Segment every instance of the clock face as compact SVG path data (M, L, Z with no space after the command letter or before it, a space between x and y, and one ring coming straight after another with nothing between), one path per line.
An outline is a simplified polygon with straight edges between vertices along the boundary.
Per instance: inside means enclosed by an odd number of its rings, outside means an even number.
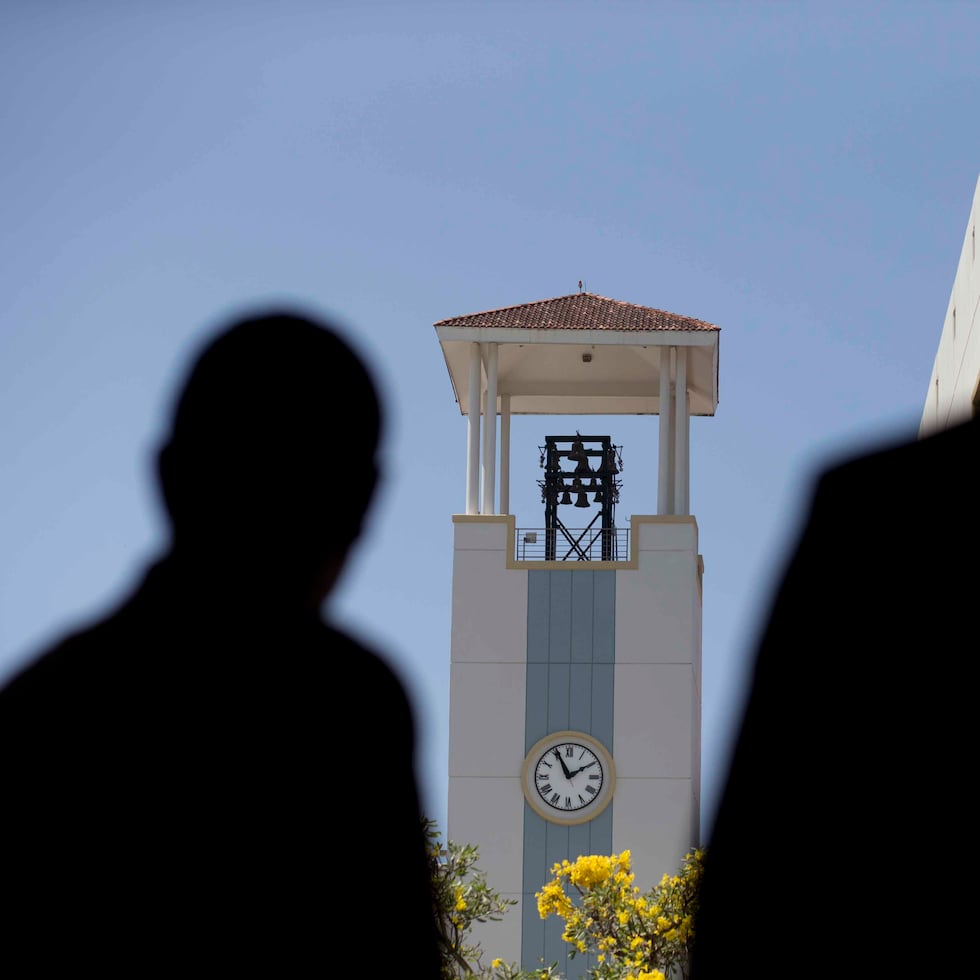
M602 744L584 733L566 731L552 734L539 741L528 754L524 762L522 781L525 797L535 811L549 821L568 824L585 822L597 816L610 803L615 780L612 758Z

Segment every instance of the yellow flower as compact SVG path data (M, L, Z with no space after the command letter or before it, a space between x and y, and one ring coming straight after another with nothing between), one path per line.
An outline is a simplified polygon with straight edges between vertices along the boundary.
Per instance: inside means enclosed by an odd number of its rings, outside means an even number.
M496 969L500 967L503 962L501 958L494 958L491 963L491 968Z
M609 878L612 870L612 859L606 856L592 855L579 858L571 869L570 878L573 884L580 888L589 889L603 882Z
M555 882L549 882L536 894L539 916L543 919L547 918L552 913L566 918L572 911L571 901L565 895L560 885Z

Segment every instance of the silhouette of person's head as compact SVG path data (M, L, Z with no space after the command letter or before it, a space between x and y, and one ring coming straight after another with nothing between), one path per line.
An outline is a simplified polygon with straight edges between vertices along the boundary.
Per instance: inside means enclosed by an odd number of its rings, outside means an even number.
M330 590L360 529L378 480L377 452L382 430L382 408L376 386L364 362L331 324L283 310L241 318L218 333L200 352L180 393L169 434L159 456L159 472L164 500L172 523L174 552L219 578L215 586L243 587L317 606Z

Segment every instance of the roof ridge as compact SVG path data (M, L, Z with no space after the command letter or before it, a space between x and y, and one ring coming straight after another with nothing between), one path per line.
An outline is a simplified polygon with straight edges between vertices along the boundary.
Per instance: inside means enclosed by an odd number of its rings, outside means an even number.
M503 307L498 307L490 308L466 314L461 314L444 318L437 323L445 322L447 320L457 320L477 316L482 316L491 313L495 313L553 302L557 300L566 299L582 294L576 293L519 303L509 304Z

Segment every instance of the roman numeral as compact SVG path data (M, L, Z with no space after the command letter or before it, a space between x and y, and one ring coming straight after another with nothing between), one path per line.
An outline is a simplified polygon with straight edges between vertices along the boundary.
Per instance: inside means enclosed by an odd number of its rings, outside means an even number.
M554 792L550 800L551 804L557 804L560 799L560 795L558 792Z
M565 754L567 758L572 758L574 753L574 747L570 745L566 747Z
M595 788L591 786L587 786L586 788L585 786L586 792L587 792L594 796L597 792Z

